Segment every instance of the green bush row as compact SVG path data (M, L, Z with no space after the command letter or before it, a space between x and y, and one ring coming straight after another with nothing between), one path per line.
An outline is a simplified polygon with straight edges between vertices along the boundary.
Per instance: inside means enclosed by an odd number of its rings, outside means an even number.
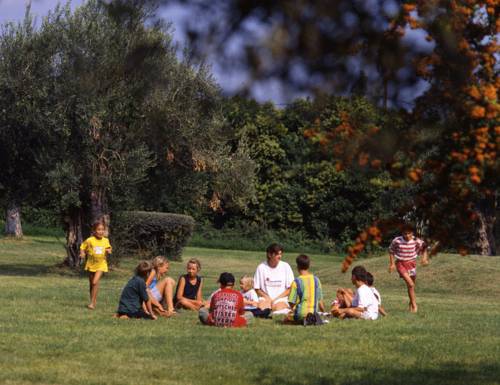
M113 254L113 258L120 258L124 256L129 256L133 254L138 255L143 258L149 258L156 255L164 255L173 260L181 260L181 256L182 250L189 240L194 230L195 222L192 217L185 215L157 212L131 211L117 212L112 216L111 241L114 249Z

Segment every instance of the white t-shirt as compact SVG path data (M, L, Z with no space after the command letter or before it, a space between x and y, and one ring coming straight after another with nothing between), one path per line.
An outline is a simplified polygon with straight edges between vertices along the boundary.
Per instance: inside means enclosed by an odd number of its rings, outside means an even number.
M358 288L354 297L352 301L352 307L360 307L366 309L363 313L363 318L365 319L376 320L378 317L378 302L372 290L366 285L363 285Z
M245 292L241 291L242 297L243 295L244 300L249 301L253 301L258 302L259 299L257 294L255 290L253 289L251 289ZM256 309L256 307L255 306L247 305L245 306L245 310Z
M294 274L289 264L280 260L275 268L271 268L266 261L260 264L257 268L254 277L254 288L259 289L268 294L270 298L274 300L277 297L290 287L294 279Z
M371 288L370 286L370 288L375 296L378 302L378 304L380 307L382 303L381 299L381 296L377 289L376 288L372 286Z

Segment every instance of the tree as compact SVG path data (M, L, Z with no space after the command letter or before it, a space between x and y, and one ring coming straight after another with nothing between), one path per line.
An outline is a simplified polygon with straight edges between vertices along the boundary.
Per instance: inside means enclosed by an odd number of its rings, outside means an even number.
M50 75L50 52L45 41L41 39L34 29L29 6L24 21L18 24L9 23L3 26L0 37L0 161L2 168L0 175L0 194L6 206L6 234L22 237L21 216L21 204L34 199L40 194L40 183L43 178L44 166L40 156L46 147L46 137L45 125L50 124L51 116L45 113L50 104L51 84L43 81Z
M498 86L497 63L499 22L497 2L493 0L481 1L460 0L411 1L387 2L378 2L376 8L368 9L368 3L353 1L332 3L328 1L302 2L266 2L230 1L217 15L217 19L207 21L201 34L199 28L188 26L189 34L204 48L207 38L215 40L217 50L225 52L225 43L234 37L249 35L245 48L237 53L237 58L256 74L265 78L274 76L313 92L320 89L330 92L346 92L363 74L382 84L384 106L388 98L398 103L397 91L420 80L427 80L429 87L417 102L416 108L407 117L407 130L400 132L398 149L390 150L381 160L378 147L368 146L385 135L385 126L380 132L371 134L354 127L357 146L345 146L344 158L358 160L364 151L368 164L380 161L390 174L395 184L406 187L410 183L418 185L412 207L403 204L398 215L400 219L410 212L417 212L435 239L464 253L472 250L485 254L495 254L494 236L495 216L498 198L498 106L496 90ZM356 248L358 252L396 222L386 225L374 218L374 225L357 240ZM207 9L215 9L221 4L184 0L185 4L210 14ZM414 29L423 37L410 39L406 36ZM467 247L473 232L477 239L475 247ZM337 134L331 144L342 146L342 138ZM414 143L403 143L406 135L414 139ZM352 144L353 137L348 135L344 144ZM228 23L219 22L226 15ZM355 255L351 253L347 266ZM392 90L396 97L386 94ZM442 221L444 215L450 220Z

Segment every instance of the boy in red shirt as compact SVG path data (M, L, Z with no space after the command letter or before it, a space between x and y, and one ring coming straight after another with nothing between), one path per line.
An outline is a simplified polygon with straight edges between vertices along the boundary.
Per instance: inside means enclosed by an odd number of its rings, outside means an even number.
M251 313L245 314L243 297L241 293L233 289L235 282L233 274L224 271L220 276L218 281L221 289L214 293L211 299L210 305L210 309L201 308L199 312L199 318L202 323L208 325L222 327L242 327L247 326L247 316L249 319L252 315Z
M412 225L405 225L402 230L402 236L396 237L392 242L389 248L389 260L390 258L389 272L391 273L396 269L400 276L406 283L409 299L409 308L410 312L417 312L416 296L415 292L416 274L416 260L418 256L422 256L421 263L424 267L429 263L427 255L427 249L424 242L420 239L415 237Z

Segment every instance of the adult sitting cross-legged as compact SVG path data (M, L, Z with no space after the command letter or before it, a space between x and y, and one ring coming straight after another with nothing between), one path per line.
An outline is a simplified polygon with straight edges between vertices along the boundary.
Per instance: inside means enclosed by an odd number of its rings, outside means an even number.
M254 275L254 287L259 297L259 302L266 303L272 310L274 314L287 314L290 310L288 302L288 296L290 292L291 285L294 279L294 274L289 264L281 260L283 253L283 246L276 244L272 244L266 249L267 256L267 260L259 264Z

